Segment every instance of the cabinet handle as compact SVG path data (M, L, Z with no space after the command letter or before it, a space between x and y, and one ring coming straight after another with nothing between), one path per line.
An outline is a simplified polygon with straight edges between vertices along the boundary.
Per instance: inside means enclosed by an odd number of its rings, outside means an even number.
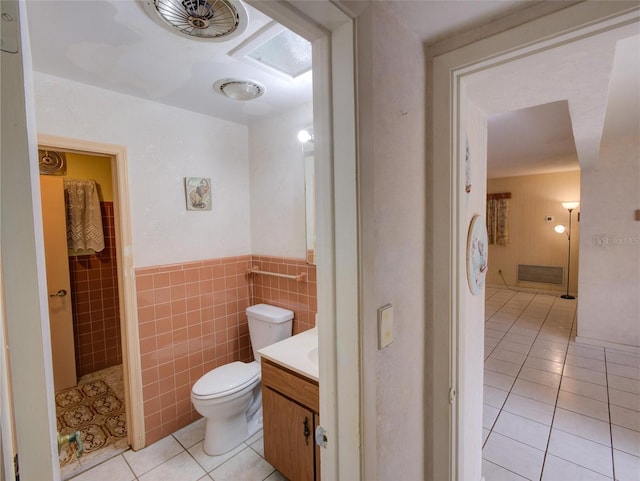
M305 438L305 443L308 447L309 441L310 432L309 425L309 421L308 417L305 416L305 418L303 422L303 434Z

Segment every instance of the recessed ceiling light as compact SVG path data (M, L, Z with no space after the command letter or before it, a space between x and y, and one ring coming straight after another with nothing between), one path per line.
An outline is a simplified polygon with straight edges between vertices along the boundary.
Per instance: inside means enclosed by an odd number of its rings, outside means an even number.
M215 91L225 96L235 100L246 101L260 97L265 91L265 87L255 81L232 79L220 79L213 86Z

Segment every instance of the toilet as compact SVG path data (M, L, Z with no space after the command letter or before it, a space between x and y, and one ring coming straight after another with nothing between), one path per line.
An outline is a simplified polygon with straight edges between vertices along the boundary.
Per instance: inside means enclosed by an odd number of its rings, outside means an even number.
M203 375L193 386L191 392L191 400L195 408L206 420L206 428L203 448L205 453L212 456L226 453L242 443L262 427L262 405L260 356L257 351L269 345L291 336L293 311L265 304L257 304L246 309L251 344L255 361L247 363L236 361L216 368Z

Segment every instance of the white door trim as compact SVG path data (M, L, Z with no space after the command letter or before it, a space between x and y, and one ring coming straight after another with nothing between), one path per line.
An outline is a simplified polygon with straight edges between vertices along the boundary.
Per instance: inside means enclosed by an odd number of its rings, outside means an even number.
M137 319L137 308L135 276L131 235L130 200L126 148L121 146L41 134L37 137L39 146L60 151L104 155L110 157L113 182L115 226L117 242L117 250L118 290L120 302L120 318L122 345L125 400L127 421L128 441L133 449L141 449L145 444L143 401L139 337Z
M463 158L458 148L461 144L460 113L462 109L462 82L466 76L509 62L638 21L639 11L637 6L622 5L611 2L583 2L501 33L439 56L433 59L433 116L432 130L433 150L430 154L433 167L434 219L435 228L434 243L429 249L433 263L433 273L439 274L432 284L437 291L433 297L434 318L449 321L434 323L435 387L439 394L434 396L434 432L441 437L441 445L434 444L434 472L439 473L438 479L459 480L461 473L468 471L462 466L481 465L481 452L466 452L464 447L465 431L481 428L481 419L463 425L458 421L473 396L459 389L472 367L460 364L461 354L457 348L460 341L460 333L474 313L460 313L460 303L466 284L464 261L458 254L466 243L466 228L459 223L464 218L460 201L463 194ZM443 394L454 388L457 394L450 405Z
M360 343L358 272L359 259L356 172L356 132L354 30L353 20L330 2L288 1L266 1L250 0L250 4L277 21L311 41L313 45L314 124L316 171L316 202L318 313L320 393L320 423L327 431L328 442L326 449L321 449L322 479L353 481L361 480Z

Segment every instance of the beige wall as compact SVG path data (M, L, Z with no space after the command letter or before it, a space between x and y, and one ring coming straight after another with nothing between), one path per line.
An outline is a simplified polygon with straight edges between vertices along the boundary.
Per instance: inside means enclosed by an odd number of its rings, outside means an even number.
M640 144L638 136L629 136L624 138L607 139L603 142L597 167L583 171L582 185L585 192L583 238L580 247L581 251L580 294L578 308L578 338L586 342L612 342L633 346L640 346L640 223L634 219L634 211L640 204Z
M517 265L523 264L567 267L568 242L566 235L554 232L554 225L562 224L568 227L568 211L562 207L561 202L565 201L580 200L580 171L576 171L491 179L487 180L487 193L511 192L510 209L510 240L507 246L490 245L489 250L489 271L487 277L487 285L504 285L497 271L501 270L508 286L523 288L541 289L566 293L566 283L560 285L524 282L517 282ZM579 248L579 237L578 208L573 211L572 220L570 292L577 292ZM553 222L546 222L546 216L553 216Z
M358 54L359 90L359 204L361 224L361 274L363 401L363 479L368 481L397 479L410 480L425 479L425 467L431 465L427 438L433 437L432 427L426 424L427 402L425 396L429 375L423 371L426 362L425 281L426 204L425 199L425 118L424 65L422 45L393 15L385 2L374 2L357 20L358 43L362 47ZM377 309L389 302L394 306L394 341L388 346L378 351L377 336Z

